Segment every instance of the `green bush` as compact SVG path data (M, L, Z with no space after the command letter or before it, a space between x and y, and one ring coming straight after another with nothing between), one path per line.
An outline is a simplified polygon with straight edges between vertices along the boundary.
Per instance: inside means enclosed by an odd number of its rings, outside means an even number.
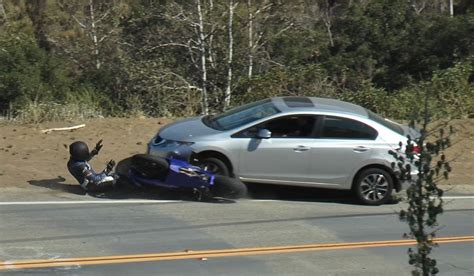
M271 97L280 96L287 96L332 97L337 97L337 88L329 79L325 71L320 65L309 65L284 68L276 67L266 74L256 75L252 80L246 80L239 84L238 89L236 89L232 103L234 106Z
M435 72L431 80L410 85L398 91L389 92L381 88L375 88L370 82L366 83L359 91L344 91L337 97L342 100L358 104L387 117L402 120L420 120L423 115L420 110L420 106L424 106L424 103L419 100L424 98L425 94L428 94L428 108L433 119L446 118L457 118L472 117L474 114L474 85L469 81L474 72L472 63L464 62L466 63L458 63L453 67Z
M54 101L48 101L30 100L25 102L15 110L11 119L24 123L40 123L46 121L73 120L101 117L104 115L104 104L109 100L99 93L90 89L83 89L78 91L67 93L64 101L60 102Z
M437 117L450 118L457 118L470 116L474 116L474 84L470 82L470 77L474 75L474 67L472 63L466 63L457 63L455 66L443 71L437 72L433 75L431 82L428 85L426 93L430 93L436 102L436 109L435 114Z
M15 109L27 105L32 102L47 102L56 99L61 99L64 95L70 91L71 83L70 75L67 65L58 59L49 56L44 50L39 48L33 39L26 36L19 36L5 41L1 41L2 46L0 52L0 110L5 110L11 106Z

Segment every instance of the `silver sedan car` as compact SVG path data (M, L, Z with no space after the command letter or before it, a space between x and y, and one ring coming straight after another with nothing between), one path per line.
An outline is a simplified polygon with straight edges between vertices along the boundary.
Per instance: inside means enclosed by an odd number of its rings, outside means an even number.
M148 153L165 157L180 147L187 146L191 147L200 165L204 168L219 174L239 177L242 181L247 182L352 190L363 203L371 205L383 204L389 200L393 191L400 191L403 185L396 177L391 165L396 160L387 152L398 147L400 142L406 142L408 134L414 139L420 135L416 130L383 118L369 110L357 105L333 99L310 97L274 97L234 108L221 114L201 116L178 121L161 128L148 144Z

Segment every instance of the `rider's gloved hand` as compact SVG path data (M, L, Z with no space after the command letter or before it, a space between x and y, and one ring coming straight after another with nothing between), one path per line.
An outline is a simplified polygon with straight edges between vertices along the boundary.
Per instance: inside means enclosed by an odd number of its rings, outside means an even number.
M95 148L91 151L90 155L91 153L91 156L97 155L103 146L102 143L102 139L100 140L96 143Z
M113 168L114 168L116 163L115 162L114 160L110 160L107 164L106 166L105 173L107 174L111 172L112 172Z

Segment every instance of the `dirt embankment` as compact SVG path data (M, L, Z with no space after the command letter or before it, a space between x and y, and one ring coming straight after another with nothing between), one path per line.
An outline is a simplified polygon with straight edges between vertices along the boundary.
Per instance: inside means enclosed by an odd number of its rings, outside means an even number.
M75 180L68 173L66 165L69 155L67 146L73 141L80 140L87 142L91 149L99 139L103 139L104 146L100 154L90 162L97 171L102 170L108 160L113 159L119 161L133 154L145 152L147 143L160 127L172 121L168 119L146 118L108 118L106 119L98 119L82 122L54 122L37 125L30 125L0 124L0 187L10 187L27 188L33 185L40 186L46 186L51 183L60 181L67 184L76 184ZM453 138L453 145L446 153L448 159L454 159L451 163L453 170L448 180L439 184L463 187L474 187L473 177L474 173L474 119L456 121L452 123L458 131ZM56 131L45 134L40 131L47 128L72 126L85 123L87 127L69 131Z
M89 120L84 122L54 122L37 125L0 124L0 187L26 187L36 184L45 185L49 182L61 181L68 184L75 184L76 182L70 175L67 169L66 164L69 157L68 145L74 141L79 140L85 141L91 150L97 141L103 139L103 147L99 155L90 162L97 172L102 170L108 160L113 159L119 161L136 153L145 153L147 143L160 127L171 121L167 119L145 118L141 119L115 118ZM55 131L45 134L41 130L52 128L72 126L80 124L87 124L83 128L67 131Z

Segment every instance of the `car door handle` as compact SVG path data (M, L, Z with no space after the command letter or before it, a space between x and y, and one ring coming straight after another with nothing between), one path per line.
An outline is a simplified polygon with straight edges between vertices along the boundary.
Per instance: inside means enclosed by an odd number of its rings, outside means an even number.
M356 152L365 152L369 150L370 148L363 146L359 146L352 149Z
M292 149L295 150L293 151L300 152L307 151L311 148L304 146L300 145Z

